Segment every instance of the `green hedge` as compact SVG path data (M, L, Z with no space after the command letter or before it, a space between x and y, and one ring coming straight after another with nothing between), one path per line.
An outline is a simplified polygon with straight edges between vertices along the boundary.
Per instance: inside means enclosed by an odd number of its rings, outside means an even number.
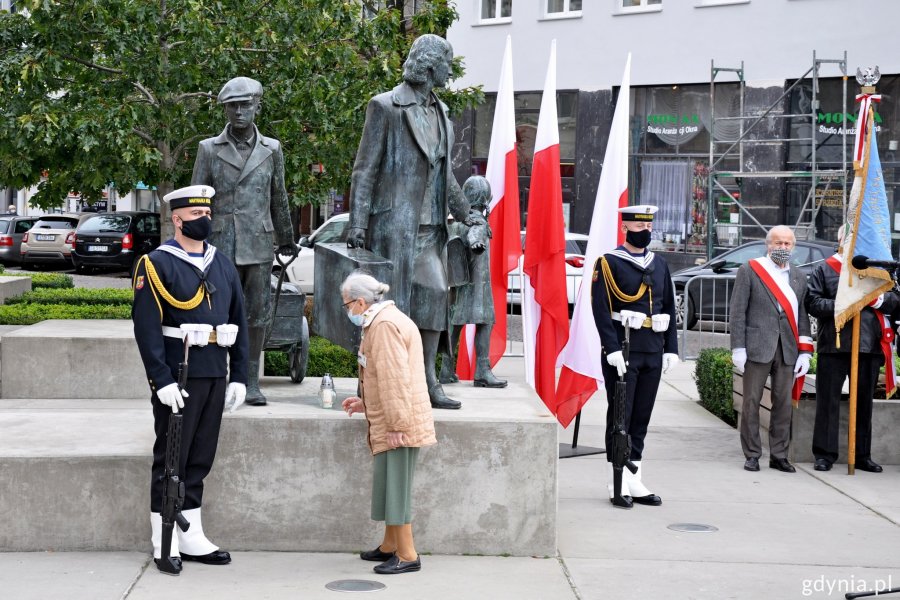
M28 325L50 319L130 319L131 305L84 305L62 304L14 304L12 305L0 305L0 325Z
M45 288L74 288L73 278L69 274L53 273L33 273L26 276L32 277L32 289Z
M697 359L694 373L694 377L700 397L700 404L729 425L736 426L737 422L737 415L733 408L733 383L731 351L725 348L702 349Z
M85 305L131 305L133 296L131 289L103 288L96 289L82 288L39 288L19 296L7 300L7 304L62 304Z
M322 377L327 371L334 377L349 377L354 378L358 376L356 355L336 345L324 338L313 335L310 339L310 348L306 375L310 377ZM265 355L265 374L273 376L288 376L288 366L287 353L278 351L267 351Z

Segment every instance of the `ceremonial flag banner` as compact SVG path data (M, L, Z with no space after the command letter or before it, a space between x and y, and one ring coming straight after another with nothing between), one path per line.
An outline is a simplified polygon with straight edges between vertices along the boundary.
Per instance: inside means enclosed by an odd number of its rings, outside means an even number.
M600 256L623 242L618 209L628 204L628 182L630 67L631 58L630 53L627 59L613 119L597 192L581 280L570 329L569 340L558 360L562 367L556 393L557 401L557 419L566 428L591 396L603 383L601 360L601 343L594 319L591 300L591 285L596 261Z
M495 318L490 341L490 365L495 366L505 351L507 336L507 309L508 275L517 268L522 251L519 203L518 174L514 106L511 40L508 35L501 68L486 171L486 176L492 192L488 221L492 231L490 262L491 284ZM474 379L474 325L467 325L462 333L457 364L457 376L463 380Z
M527 381L535 390L552 413L556 415L555 386L555 368L558 355L568 340L568 303L566 285L564 228L560 171L559 137L556 101L556 40L551 43L550 59L540 109L529 195L524 260L524 279L522 293L523 333Z
M835 326L838 331L866 306L884 292L893 288L890 274L882 268L868 268L859 270L852 266L852 259L858 255L881 261L892 261L891 246L891 223L882 171L877 148L873 114L867 115L860 115L857 122L868 124L862 146L862 162L855 175L849 199L848 214L849 233L845 237L842 257L844 267L841 271L835 302ZM871 111L868 103L863 102L863 106Z

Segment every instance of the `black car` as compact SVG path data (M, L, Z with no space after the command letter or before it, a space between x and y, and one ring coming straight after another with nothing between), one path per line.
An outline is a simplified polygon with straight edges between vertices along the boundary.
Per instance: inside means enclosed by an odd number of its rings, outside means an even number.
M765 256L767 252L765 242L761 240L747 243L728 251L701 265L680 270L672 274L676 297L676 317L678 328L682 328L683 320L687 319L687 328L693 328L699 320L727 321L731 294L737 269L752 259ZM791 264L806 273L807 278L816 265L833 254L836 248L836 243L823 241L797 241L791 257ZM720 276L715 280L703 280L688 285L689 280L699 276ZM684 297L686 287L688 291L688 298Z
M121 211L112 213L101 213L94 215L83 221L76 231L72 259L77 271L84 272L96 268L131 271L137 258L155 249L160 244L161 226L159 213Z

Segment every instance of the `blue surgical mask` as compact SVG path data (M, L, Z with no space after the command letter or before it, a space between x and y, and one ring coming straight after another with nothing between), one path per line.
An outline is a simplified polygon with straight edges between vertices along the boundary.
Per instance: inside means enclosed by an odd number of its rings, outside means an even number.
M359 326L363 325L365 320L364 313L356 314L352 313L352 309L348 309L347 314L349 319L354 325Z

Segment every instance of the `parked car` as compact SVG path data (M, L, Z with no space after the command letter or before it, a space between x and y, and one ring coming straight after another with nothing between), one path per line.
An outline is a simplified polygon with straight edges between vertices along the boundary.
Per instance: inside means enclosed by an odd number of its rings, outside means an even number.
M74 233L74 248L72 252L72 259L77 272L83 272L96 268L105 268L131 271L137 258L155 249L160 244L161 226L160 215L156 213L123 211L119 212L94 214L82 222Z
M50 214L39 217L30 230L23 235L20 250L23 267L34 268L40 265L54 265L67 267L72 265L71 253L72 249L73 235L79 223L92 215L77 213L67 213L63 214Z
M727 321L732 290L735 276L739 267L752 259L767 255L765 241L760 240L747 243L726 252L703 264L677 271L672 276L676 297L676 321L679 329L686 318L688 329L693 328L699 320L708 320ZM797 241L791 257L792 266L800 269L808 276L816 265L833 254L835 250L835 243L823 241ZM711 275L725 276L715 280L706 280L688 286L689 297L685 297L685 289L689 281L694 277Z
M588 240L588 236L584 234L565 232L565 242L566 282L568 302L571 307L575 303L582 279L582 271ZM524 256L520 259L518 269L508 275L507 304L519 305L521 301L520 286L523 261ZM521 231L523 254L525 245L525 232Z
M330 218L326 221L310 235L301 237L298 242L298 255L288 267L285 274L285 279L296 286L305 294L313 294L314 280L314 246L319 243L331 243L343 241L349 222L349 213L341 213ZM290 260L289 256L281 255L281 262L286 263ZM277 259L272 268L277 273L280 268Z
M17 265L22 263L21 245L24 234L29 231L38 219L35 217L4 215L0 217L0 263L7 265Z

